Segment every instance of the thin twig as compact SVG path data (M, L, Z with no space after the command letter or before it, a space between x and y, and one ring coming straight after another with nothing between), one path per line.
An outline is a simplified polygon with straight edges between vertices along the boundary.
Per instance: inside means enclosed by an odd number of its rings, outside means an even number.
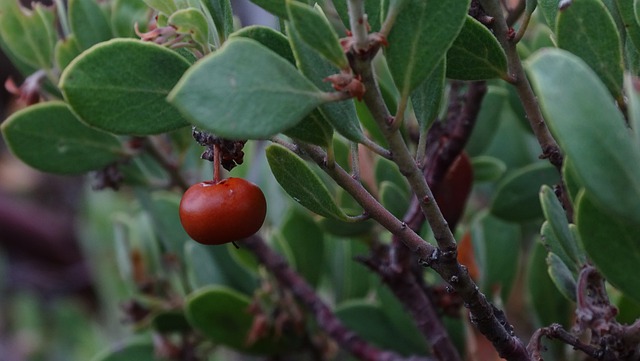
M522 103L530 125L542 149L542 153L541 158L549 159L550 163L554 165L558 170L561 170L563 159L560 149L547 127L534 93L525 73L519 56L516 49L516 43L509 36L509 29L502 11L499 1L495 0L480 0L481 4L488 15L492 16L495 20L492 25L496 37L505 51L507 56L510 81L515 88Z

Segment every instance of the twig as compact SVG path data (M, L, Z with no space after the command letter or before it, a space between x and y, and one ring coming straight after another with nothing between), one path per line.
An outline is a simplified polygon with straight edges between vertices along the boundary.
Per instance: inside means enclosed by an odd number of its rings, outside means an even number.
M364 361L433 361L433 358L415 356L405 358L393 352L381 350L370 344L352 331L346 328L330 309L328 305L319 298L313 288L291 269L284 258L275 252L259 236L255 235L242 241L241 245L253 253L257 258L274 276L281 286L291 291L298 301L305 305L314 315L320 327L328 333L338 344L357 358Z
M512 332L510 328L503 325L504 321L499 320L494 313L494 309L469 276L466 268L458 263L456 257L456 251L442 251L424 240L404 222L400 221L385 208L356 180L337 164L332 168L326 167L324 160L327 154L318 146L300 145L304 152L326 172L331 178L354 198L372 218L394 235L398 237L410 251L418 257L418 262L424 266L430 266L458 292L469 309L472 317L471 321L493 344L503 358L515 361L530 361L523 344Z
M383 281L411 315L418 328L431 346L436 359L446 361L459 361L461 358L448 333L437 313L433 303L422 289L415 276L410 269L396 269L390 262L389 251L394 248L384 247L383 252L374 253L372 257L362 260L363 263L380 275ZM407 249L402 245L402 249Z
M543 336L552 339L558 339L565 343L574 347L574 349L579 350L591 357L595 359L602 359L602 354L600 349L583 343L575 336L564 330L560 324L552 324L551 326L538 329L533 335L527 348L535 361L539 361L543 360L541 353L544 347L541 342Z
M502 8L497 0L480 0L481 4L488 15L492 16L495 20L492 25L496 37L505 51L507 56L510 81L515 88L522 103L530 125L542 149L542 153L541 158L549 159L550 163L554 165L559 171L562 168L563 158L558 145L546 126L543 116L536 100L536 97L527 78L518 54L516 48L516 43L509 36L509 29L502 11Z

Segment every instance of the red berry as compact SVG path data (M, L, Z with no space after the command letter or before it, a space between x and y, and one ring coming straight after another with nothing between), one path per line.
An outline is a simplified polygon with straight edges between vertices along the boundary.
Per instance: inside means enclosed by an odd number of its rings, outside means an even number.
M222 244L242 239L253 235L262 227L266 214L266 201L263 193L257 185L240 178L229 178L218 182L208 181L195 184L185 192L180 203L179 212L182 225L189 236L196 241L203 244L212 245Z

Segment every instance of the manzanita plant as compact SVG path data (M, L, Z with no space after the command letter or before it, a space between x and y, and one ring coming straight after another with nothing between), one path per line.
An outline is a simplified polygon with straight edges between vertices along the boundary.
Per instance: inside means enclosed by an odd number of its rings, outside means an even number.
M228 0L55 0L51 6L22 7L17 0L0 0L0 46L26 78L21 85L10 79L5 84L25 106L2 122L2 135L11 152L29 166L47 172L70 175L90 173L103 186L121 190L107 196L128 201L128 209L112 216L114 232L110 233L123 283L129 285L125 315L138 335L96 355L94 360L239 360L250 355L270 360L543 360L640 360L640 198L640 0L455 0L251 0L278 18L276 28L240 25ZM94 209L107 207L88 193Z

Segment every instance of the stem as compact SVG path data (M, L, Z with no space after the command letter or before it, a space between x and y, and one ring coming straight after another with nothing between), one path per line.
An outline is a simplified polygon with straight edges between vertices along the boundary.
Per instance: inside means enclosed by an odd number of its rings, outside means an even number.
M454 361L461 361L460 356L439 317L432 301L422 289L415 276L409 268L396 268L391 258L394 248L384 247L384 254L374 254L374 256L363 261L367 266L378 273L384 282L411 315L413 320L432 347L434 356L439 360Z
M343 348L359 359L365 361L434 361L428 357L413 357L405 358L392 352L381 350L370 344L345 326L335 315L326 303L319 298L314 289L291 268L283 257L275 252L259 236L255 235L243 240L241 244L256 256L256 257L274 276L281 286L291 291L298 301L305 305L314 315L319 326L323 329Z
M381 36L387 37L391 30L393 26L400 11L405 4L407 0L398 0L394 2L392 1L389 7L387 15L381 27L380 32Z
M389 145L393 160L399 168L400 172L407 178L413 190L421 204L421 208L429 222L439 247L444 250L455 252L456 242L434 199L433 195L416 163L412 157L400 132L389 120L394 119L384 103L371 67L371 63L367 61L356 61L356 72L360 74L367 90L364 96L364 100L385 137Z
M215 143L214 147L214 151L213 172L213 182L217 184L218 183L220 182L221 178L221 169L220 171L221 163L221 156L220 145Z
M351 142L351 160L352 176L356 179L360 180L360 165L359 158L358 143L354 142Z
M502 11L502 8L497 0L479 0L487 14L495 19L493 26L494 34L506 52L508 63L509 73L512 78L511 82L515 87L524 108L531 127L542 149L542 153L541 158L547 158L561 172L563 157L556 142L546 126L543 116L537 102L536 97L527 78L518 54L516 48L515 42L508 38L508 26Z
M592 358L597 359L601 359L601 350L593 346L582 343L577 337L564 330L560 324L552 324L551 326L538 329L534 334L527 348L534 360L543 360L541 352L544 348L541 342L541 338L545 336L550 339L557 339L571 346L575 349L583 352Z
M479 290L478 286L472 281L466 269L457 262L455 249L451 251L442 251L424 240L404 222L400 221L385 208L356 180L337 164L332 168L327 168L324 161L326 154L320 147L301 144L306 154L324 170L331 178L354 198L373 219L402 241L409 250L418 257L420 264L431 267L457 291L465 302L465 306L470 310L472 323L493 343L500 356L511 361L531 361L521 340L514 336L510 325L503 319L498 318L493 307Z
M348 10L351 30L354 42L354 49L358 52L368 49L368 35L367 22L364 5L364 0L348 0Z

